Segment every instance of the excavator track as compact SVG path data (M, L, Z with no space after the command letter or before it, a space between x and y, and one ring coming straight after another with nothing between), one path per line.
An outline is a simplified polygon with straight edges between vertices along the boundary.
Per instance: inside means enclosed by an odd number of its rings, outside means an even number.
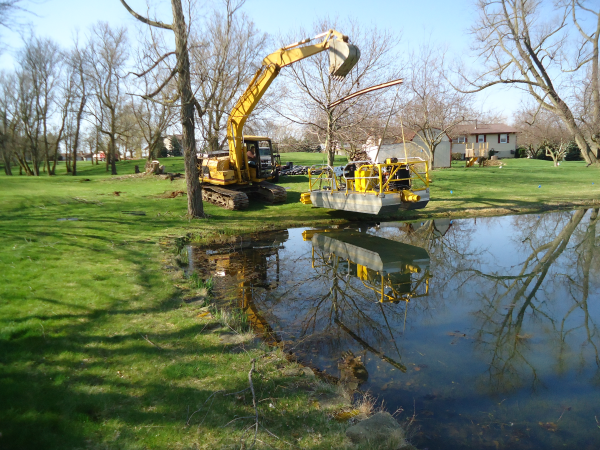
M266 181L261 182L254 185L259 188L257 192L262 199L270 203L282 203L286 201L287 197L287 191L283 187L270 183Z
M202 200L230 210L237 210L246 209L249 205L249 200L247 195L243 192L215 186L213 185L204 184L202 188Z

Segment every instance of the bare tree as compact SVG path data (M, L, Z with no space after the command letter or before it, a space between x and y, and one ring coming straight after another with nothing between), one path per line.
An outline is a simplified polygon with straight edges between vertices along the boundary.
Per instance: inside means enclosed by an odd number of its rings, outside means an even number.
M576 107L576 117L593 144L594 151L597 157L600 144L600 52L599 44L600 34L600 9L591 2L586 0L563 0L563 7L568 11L570 10L573 23L582 37L574 64L575 71L585 66L587 70L583 72L583 76L575 86L579 87L576 93L578 103ZM585 24L591 24L591 31L585 31Z
M15 113L18 118L20 130L23 136L21 144L15 147L15 156L22 170L27 175L33 175L38 176L41 162L39 145L40 129L36 106L36 97L32 85L33 84L31 74L26 70L18 68L15 74ZM30 166L28 161L32 161Z
M169 100L176 97L176 87L172 81L162 88L154 98L156 101L141 99L136 96L131 96L129 106L137 124L141 135L148 146L147 160L152 161L158 157L158 153L163 144L164 132L175 123L176 109L174 104ZM169 71L163 68L158 68L140 77L142 92L149 92L162 84L169 75ZM147 65L153 56L144 50L138 57L136 65L138 70Z
M43 161L49 175L54 174L57 156L57 147L60 143L66 118L65 102L69 95L59 100L61 87L62 65L62 56L57 44L48 39L32 37L27 41L19 59L19 66L16 72L17 79L18 113L22 126L22 130L28 142L28 150L23 149L17 157L20 164L28 175L39 175L40 166ZM50 138L52 115L58 111L61 117L58 135L54 140ZM49 166L51 154L54 160L53 167ZM30 155L32 165L30 169L27 160Z
M66 86L61 86L63 73L62 68L62 54L56 43L49 39L32 37L30 41L25 48L23 58L23 69L30 72L33 92L35 99L36 118L39 122L40 131L46 167L48 175L53 175L55 171L58 149L64 128L69 100L69 81L66 82ZM52 117L55 111L60 114L60 129L55 140L49 137ZM52 156L53 166L49 165Z
M116 176L116 149L118 136L120 132L119 125L119 117L122 112L124 102L122 88L122 79L125 74L125 67L128 57L128 48L125 28L112 29L108 23L100 22L92 28L92 34L89 40L88 49L88 77L91 83L92 93L95 101L91 104L90 112L95 118L100 127L100 131L109 138L109 145L107 155L107 170L110 164L112 174Z
M95 161L97 166L99 162L98 154L102 151L104 151L104 146L102 140L102 136L99 130L99 126L97 124L90 127L84 137L84 142L88 149L91 157L91 162L93 166Z
M118 139L119 142L123 151L121 154L126 158L128 152L132 159L135 146L141 145L142 135L141 125L136 116L134 108L136 106L132 101L124 106L122 113L119 117L119 127L120 131Z
M567 153L568 147L564 142L559 142L561 143L557 145L553 145L546 142L545 149L545 155L552 158L555 167L558 167L559 163L564 157Z
M158 158L158 154L163 145L164 134L169 127L173 124L175 111L170 105L163 103L140 101L136 102L132 98L132 110L139 129L148 147L147 161L151 161Z
M10 26L10 14L17 10L21 9L19 5L21 2L21 0L4 0L0 2L0 25L9 28Z
M84 51L80 47L77 37L74 42L74 46L68 57L68 63L71 67L73 72L73 103L77 107L74 120L74 132L71 145L72 151L72 163L71 172L73 176L77 176L77 153L79 149L81 130L81 126L88 98L87 95L87 69L84 64L87 58Z
M28 11L23 5L27 2L23 0L0 0L0 28L4 28L10 30L14 30L19 23L17 19L19 14L24 12L31 13L31 11ZM0 44L0 50L4 49L3 48L2 44Z
M191 37L192 46L190 48L192 59L193 82L197 87L196 96L202 104L206 105L206 111L199 121L203 137L207 144L209 151L216 151L222 147L225 137L224 132L229 113L234 103L246 87L247 81L256 71L262 58L266 53L267 36L258 31L251 20L243 13L239 12L239 8L243 5L243 1L225 0L225 13L215 9L206 19L206 24L201 30L193 29L194 33Z
M171 0L173 16L173 23L169 24L143 17L131 9L125 0L121 0L122 4L135 18L151 27L170 30L174 33L176 64L169 76L157 90L146 95L147 100L156 96L171 79L177 76L177 94L180 105L180 116L184 154L188 205L188 213L191 217L200 218L204 217L201 189L197 164L197 154L195 134L195 123L194 110L196 106L199 116L203 115L204 111L194 96L191 86L189 51L188 28L185 21L181 0ZM156 62L146 73L150 71L169 56L172 51L158 58Z
M548 6L540 0L478 0L478 9L481 17L472 28L472 32L475 37L479 56L483 62L484 69L474 77L462 72L462 80L468 83L467 92L478 92L495 85L507 84L517 86L531 95L537 103L539 110L544 109L552 112L559 116L573 136L584 158L589 165L598 163L598 144L594 138L581 127L573 113L572 106L567 103L569 95L565 90L561 55L567 50L569 17L572 16L582 35L590 39L582 43L578 53L580 57L572 70L580 70L590 64L598 66L598 34L600 30L600 20L596 17L595 31L587 33L581 28L577 19L576 11L585 11L597 16L599 11L590 8L585 1L571 1L555 10L556 16L550 20L543 20L543 9ZM597 94L598 83L590 89Z
M68 66L60 80L59 90L56 102L59 119L58 127L53 134L52 138L49 140L49 134L46 130L48 125L44 124L44 143L46 151L46 155L51 155L52 159L52 167L48 164L48 175L56 175L56 168L61 141L65 138L65 130L71 107L73 94L75 89L75 81L73 69Z
M400 38L388 31L382 31L376 28L362 29L355 21L339 25L342 31L348 34L361 53L360 60L344 80L338 80L329 76L329 60L326 52L291 66L281 77L287 82L284 100L272 105L277 113L291 122L305 127L318 137L320 142L325 142L329 166L333 164L336 148L341 148L345 140L353 137L347 132L360 130L366 142L374 120L381 120L388 115L390 103L388 90L377 91L371 94L360 96L334 107L328 107L331 103L363 88L398 78L399 74L398 58L393 55L393 51ZM328 20L321 20L313 29L313 35L338 25ZM305 30L301 30L302 34L309 35Z
M403 125L420 137L419 141L424 146L424 150L430 155L432 167L435 159L435 151L445 136L451 136L455 127L472 116L470 97L456 89L447 81L444 52L434 48L428 43L409 55L407 73L403 87L403 103L400 115L403 121ZM395 120L395 134L398 138L402 138L398 121Z
M11 165L14 157L14 149L17 139L17 129L19 123L14 94L16 90L16 77L12 74L0 73L0 153L6 175L12 175Z
M554 147L560 146L560 142L568 142L572 140L572 136L564 123L559 116L547 110L538 111L538 107L529 105L525 107L515 115L515 126L520 130L519 139L519 144L527 149L528 156L535 157L549 146Z

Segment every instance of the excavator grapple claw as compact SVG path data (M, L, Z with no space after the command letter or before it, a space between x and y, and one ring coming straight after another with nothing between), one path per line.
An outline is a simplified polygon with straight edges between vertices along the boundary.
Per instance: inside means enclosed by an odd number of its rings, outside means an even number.
M356 64L360 58L360 50L354 45L345 42L339 39L333 39L329 46L329 55L330 65L329 69L331 77L341 78L345 77L352 69Z

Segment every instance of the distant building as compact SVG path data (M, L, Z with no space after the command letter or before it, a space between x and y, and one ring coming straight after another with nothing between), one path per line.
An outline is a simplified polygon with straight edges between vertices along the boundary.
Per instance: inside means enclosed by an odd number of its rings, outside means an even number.
M176 138L180 145L181 148L182 146L182 135L180 134L173 134L175 135L170 135L166 136L163 140L164 147L170 152L174 149L172 143L171 138Z
M432 161L426 145L422 137L417 133L407 130L404 135L404 144L401 137L397 137L392 139L384 139L379 150L379 154L377 157L377 162L384 162L389 158L397 158L402 159L406 156L409 157L419 157L425 160ZM436 146L433 168L439 168L450 167L452 147L452 143L448 135L444 133L441 142ZM370 136L363 148L371 160L374 160L379 146L379 139ZM442 130L436 130L438 134Z
M516 128L503 124L476 124L460 125L452 129L452 153L460 153L464 155L467 144L488 143L488 147L490 151L494 150L499 158L510 158L515 156L517 145L517 133L519 132Z

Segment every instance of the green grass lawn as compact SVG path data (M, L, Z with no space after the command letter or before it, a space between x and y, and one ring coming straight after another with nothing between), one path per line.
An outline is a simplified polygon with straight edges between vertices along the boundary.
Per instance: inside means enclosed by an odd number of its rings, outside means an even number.
M241 215L210 206L205 209L212 216L206 221L189 221L186 217L186 197L162 198L162 193L185 189L182 179L172 182L155 178L123 178L106 176L103 166L80 165L80 177L0 177L0 449L42 448L47 449L220 448L237 447L250 418L222 427L236 417L254 415L248 391L236 396L215 395L193 419L190 427L185 426L187 415L198 409L216 391L234 392L247 388L251 358L257 358L261 376L254 376L259 398L276 397L277 410L268 408L268 402L260 404L261 418L272 433L310 449L342 446L344 428L317 411L309 400L310 387L301 390L289 388L290 383L306 383L306 379L285 378L277 369L282 360L261 357L270 350L252 345L247 353L235 354L219 341L219 334L231 331L218 320L198 317L202 305L184 303L183 299L195 292L180 270L174 269L174 238L193 234L197 239L278 226L280 221L279 207L255 204ZM309 222L313 211L296 202L284 206L291 217L282 222L291 225L295 218ZM119 173L133 172L133 162L120 162ZM279 447L276 439L261 431L258 438ZM174 163L180 171L181 160L165 160ZM305 427L312 427L316 433L308 435ZM324 220L328 212L322 211L319 216Z
M294 165L300 165L305 166L310 165L327 164L327 156L323 153L315 153L296 152L292 153L281 153L281 159L283 163L290 161L294 163ZM335 165L341 165L347 163L347 157L343 156L335 155Z
M201 242L233 234L293 226L322 224L370 218L356 214L312 208L299 202L300 194L307 189L307 177L282 177L280 184L288 188L288 203L279 206L253 202L248 210L232 212L205 204L208 220L190 220L186 216L186 197L166 198L165 193L186 189L183 180L168 181L154 177L129 177L138 161L118 162L119 177L108 176L104 166L78 162L79 176L0 177L0 449L42 448L46 449L239 448L247 418L223 427L236 417L254 415L248 391L236 396L210 395L217 391L233 392L247 388L250 359L257 358L260 375L254 377L260 399L273 398L278 408L269 409L266 402L260 403L261 420L271 432L304 448L343 448L343 426L331 421L308 400L312 386L305 378L285 378L278 369L282 361L265 355L273 350L254 345L245 353L233 353L219 341L219 335L229 330L222 319L202 317L202 305L182 301L197 290L177 267L174 241L183 236ZM397 217L484 214L597 204L600 197L600 171L581 162L564 162L556 169L547 161L508 160L503 168L464 168L463 164L432 172L431 202L426 209ZM322 154L282 154L282 160L304 165L322 163ZM261 430L257 448L286 446ZM182 158L167 158L162 161L170 172L183 172ZM189 426L185 426L188 415L201 407Z
M551 161L520 159L507 159L503 167L464 168L464 162L453 163L452 169L434 170L431 191L432 200L427 208L432 215L437 213L465 215L482 214L489 215L516 212L522 212L593 205L597 205L600 200L600 169L586 166L585 162L562 162L559 167L554 167Z

